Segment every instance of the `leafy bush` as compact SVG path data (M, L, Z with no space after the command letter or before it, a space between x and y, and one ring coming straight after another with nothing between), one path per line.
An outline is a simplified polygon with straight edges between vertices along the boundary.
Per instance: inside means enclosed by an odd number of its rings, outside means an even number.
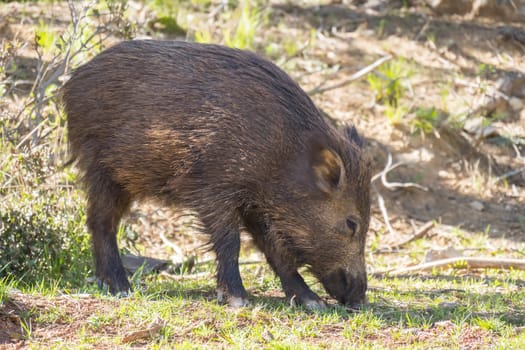
M60 284L67 286L79 286L87 274L87 270L91 265L91 251L88 236L84 229L84 213L80 209L72 207L70 203L64 203L52 191L39 191L32 194L10 201L9 206L2 206L0 210L0 278L7 277L15 278L28 285L42 281L43 276L46 281L61 280Z
M88 2L67 1L71 21L65 30L58 30L43 19L35 24L35 54L37 62L28 77L33 81L27 94L14 94L17 76L12 74L20 56L17 51L24 46L15 39L0 40L0 285L5 281L12 281L17 285L22 284L30 287L51 284L62 288L82 286L92 264L89 237L84 228L84 215L79 195L69 185L75 174L69 170L60 169L59 165L65 163L67 151L65 119L56 93L71 70L100 51L110 37L131 37L134 27L126 18L127 1L123 0L107 0Z

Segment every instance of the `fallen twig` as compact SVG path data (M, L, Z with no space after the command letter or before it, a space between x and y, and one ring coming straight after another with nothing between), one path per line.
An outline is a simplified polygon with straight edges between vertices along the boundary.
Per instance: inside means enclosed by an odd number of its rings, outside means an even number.
M184 274L176 275L163 271L160 274L160 276L166 277L172 280L177 280L175 281L184 280L192 280L199 279L207 277L209 277L213 274L210 272L205 272L189 274Z
M159 234L159 236L163 243L168 246L174 251L178 258L181 258L185 256L184 252L183 251L178 245L174 243L165 236L164 232L160 231Z
M392 226L391 226L389 218L387 209L386 208L383 196L380 193L375 184L375 180L384 172L388 169L389 163L388 165L388 161L387 164L382 172L372 177L371 181L372 189L376 192L378 200L378 205L383 217L385 224L386 227L392 237L397 236L396 232ZM391 155L389 151L388 152L390 161L391 159Z
M404 241L392 247L394 249L399 249L411 242L412 242L425 236L430 230L430 229L434 227L435 223L434 221L429 221L418 229L413 235Z
M389 182L386 178L387 173L400 166L406 163L400 162L392 165L392 154L387 150L388 153L387 162L384 169L379 173L373 176L371 180L372 188L376 192L378 199L378 205L382 214L387 229L392 236L394 236L397 234L391 225L388 215L388 212L385 205L383 196L382 196L377 188L374 183L380 177L383 186L391 190L398 188L407 188L412 187L420 189L424 191L428 191L428 188L414 183L410 183Z
M425 33L429 26L431 19L432 18L427 18L426 22L424 24L420 30L419 30L418 34L414 37L413 41L417 42L418 40L419 42L420 37L425 34Z
M309 95L313 95L326 92L327 91L335 89L340 88L364 76L392 58L393 56L389 54L389 55L384 56L374 62L368 66L360 70L353 74L347 79L339 83L326 87L322 87L325 83L324 81L319 85L314 88L308 92Z
M400 275L418 271L427 271L435 269L456 268L470 268L479 269L483 268L500 269L508 269L525 270L525 259L486 258L470 257L455 257L457 258L452 258L434 261L413 266L379 272L373 275L380 277L386 275Z
M508 172L498 177L494 180L494 184L499 182L500 181L508 178L512 176L516 175L525 171L525 166Z
M376 194L378 198L378 205L382 214L387 230L388 230L392 237L397 236L397 233L393 227L391 226L389 217L388 212L385 205L384 199L380 193L377 189L374 183L372 183L372 187L376 193Z
M429 221L418 229L412 236L401 242L393 246L378 249L378 251L383 251L388 250L388 251L401 249L402 248L409 243L414 241L423 237L435 226L435 222L433 221Z
M387 174L394 169L402 165L405 165L405 163L401 162L392 165L392 156L390 152L388 152L387 163L383 171L375 175L371 180L374 181L380 178L383 186L391 190L394 190L398 188L409 188L413 187L424 191L428 191L427 187L415 183L409 182L405 183L395 182L389 182L386 177Z
M146 339L151 338L160 332L160 331L166 324L166 322L162 320L158 319L154 321L145 329L129 333L122 338L121 343L129 343L134 342L141 339Z

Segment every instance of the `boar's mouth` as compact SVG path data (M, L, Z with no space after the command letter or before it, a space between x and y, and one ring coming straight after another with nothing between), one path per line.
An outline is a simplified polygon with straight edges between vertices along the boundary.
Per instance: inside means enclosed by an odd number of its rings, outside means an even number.
M321 278L320 281L328 293L339 302L342 304L354 307L365 302L366 300L367 281L366 274L359 274L346 271L342 269L338 269Z

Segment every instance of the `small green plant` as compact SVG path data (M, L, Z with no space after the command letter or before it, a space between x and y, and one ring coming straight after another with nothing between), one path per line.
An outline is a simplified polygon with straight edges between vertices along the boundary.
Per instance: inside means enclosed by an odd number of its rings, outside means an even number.
M412 122L412 126L414 130L422 133L427 134L431 133L438 122L439 113L438 110L432 107L433 108L418 108L415 113L415 117Z
M377 31L376 29L377 36L381 37L384 34L385 30L386 21L385 19L381 19L379 22L378 26L377 27Z
M407 107L402 105L398 106L393 106L389 104L385 106L385 116L391 125L398 125L402 124L403 118L407 115L408 111L409 111Z
M260 8L249 0L240 0L233 11L225 11L222 17L226 22L221 31L222 35L222 39L215 39L212 31L209 27L195 31L195 41L201 43L219 42L227 46L242 49L254 49L256 33L266 20L266 12L260 10ZM271 51L277 47L267 46L267 50ZM288 47L287 50L293 50L293 47Z
M164 0L152 0L148 2L148 3L155 13L156 17L149 22L148 25L151 30L173 35L186 35L186 30L180 26L178 21L179 9L179 1Z
M482 77L486 77L493 74L497 72L497 70L494 66L489 64L482 63L478 65L477 70L478 75Z
M10 276L3 276L5 277L0 277L0 306L8 299L9 293L9 292L14 285L13 278ZM3 270L7 267L5 266L0 268L0 275L2 274L2 270Z
M403 84L403 80L408 79L413 75L412 67L402 58L400 58L393 61L390 61L379 67L376 72L367 75L367 80L371 88L375 94L376 101L383 104L387 104L397 108L399 100L403 95L407 87Z
M263 14L257 7L252 5L249 0L241 0L235 11L233 11L231 19L236 19L236 26L233 28L227 27L224 32L224 43L228 46L243 49L253 49L255 41L255 35L263 20Z
M427 34L426 33L426 38L428 42L432 43L431 45L435 46L436 40L436 38L435 33L431 32Z
M38 46L42 48L44 51L48 52L52 51L57 40L56 34L46 25L42 19L41 19L35 33L35 40Z
M441 109L446 112L448 112L448 108L447 99L449 98L450 94L450 84L445 85L441 86L439 94L441 103Z
M212 34L209 29L203 29L205 30L200 30L196 32L195 31L195 36L194 40L199 43L211 43L213 42L213 38Z

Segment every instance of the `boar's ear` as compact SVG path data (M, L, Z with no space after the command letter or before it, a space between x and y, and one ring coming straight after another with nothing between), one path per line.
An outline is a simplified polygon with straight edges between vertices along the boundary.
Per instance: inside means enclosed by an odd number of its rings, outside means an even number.
M317 148L312 155L312 164L316 186L326 193L331 193L339 188L344 183L346 175L344 165L339 155L330 148L323 147L321 148Z
M359 135L356 128L352 125L353 126L346 126L344 129L344 133L348 140L352 142L361 148L364 148L365 144L365 140Z

